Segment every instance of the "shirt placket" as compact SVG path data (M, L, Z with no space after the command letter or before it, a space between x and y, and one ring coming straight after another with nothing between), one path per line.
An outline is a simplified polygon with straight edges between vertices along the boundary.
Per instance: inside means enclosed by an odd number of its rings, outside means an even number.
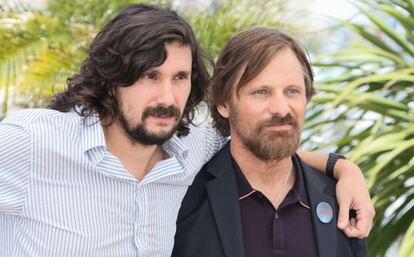
M278 257L280 257L285 256L286 252L286 241L284 229L283 224L283 218L280 214L279 210L275 209L274 213L273 222L273 256Z
M133 191L132 189L133 194L132 199L133 199L133 203L132 203L134 207L133 209L133 213L132 220L134 225L133 230L133 238L135 249L136 250L134 256L139 256L139 251L143 249L139 249L139 245L138 238L140 234L140 217L139 219L140 214L139 212L144 209L141 205L140 202L139 188L139 184L135 182L133 184L132 182Z

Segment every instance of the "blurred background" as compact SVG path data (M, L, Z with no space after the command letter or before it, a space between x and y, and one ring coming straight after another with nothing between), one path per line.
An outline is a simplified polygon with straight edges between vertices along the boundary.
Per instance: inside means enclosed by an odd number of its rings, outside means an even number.
M368 239L370 257L388 256L414 257L414 21L414 0L360 0L350 2L337 0L271 0L180 0L139 1L121 0L0 0L0 121L10 111L23 108L45 107L53 94L65 88L66 78L77 72L90 42L103 25L125 5L134 2L162 3L175 9L190 22L203 47L215 58L228 39L236 33L252 25L262 25L280 29L300 40L308 49L315 69L317 94L309 105L306 126L303 136L302 148L322 152L336 151L345 154L364 170L377 213L373 229ZM201 122L208 116L202 107L199 113Z

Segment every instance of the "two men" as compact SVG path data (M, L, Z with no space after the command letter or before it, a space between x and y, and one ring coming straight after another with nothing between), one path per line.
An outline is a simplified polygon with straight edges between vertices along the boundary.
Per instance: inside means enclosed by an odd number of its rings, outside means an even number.
M315 257L367 257L365 240L347 237L335 226L338 209L335 197L335 181L323 175L309 166L296 155L305 118L306 106L314 93L312 68L304 50L294 39L274 29L262 28L252 28L237 35L226 45L218 59L213 76L211 107L215 127L225 136L231 135L231 139L202 169L196 177L185 196L178 216L173 257L277 257L296 257L300 256Z
M198 171L227 141L215 131L204 127L191 126L194 108L205 98L205 92L209 79L202 52L189 25L173 11L150 5L136 4L127 7L103 28L91 44L88 56L78 74L69 79L67 90L56 97L51 104L51 109L23 110L8 115L0 124L0 256L78 256L138 256L143 257L170 256L173 246L176 219L182 199ZM360 175L359 170L346 170L348 162L344 160L339 181L348 189L342 190L344 198L349 195L358 204L363 204L357 208L367 215L361 220L369 225L373 220L369 197L362 178L355 179L354 174ZM326 162L325 158L309 158L308 162L323 169ZM366 225L355 236L365 236L371 227ZM344 208L348 210L350 201L345 201ZM355 182L364 186L354 187Z

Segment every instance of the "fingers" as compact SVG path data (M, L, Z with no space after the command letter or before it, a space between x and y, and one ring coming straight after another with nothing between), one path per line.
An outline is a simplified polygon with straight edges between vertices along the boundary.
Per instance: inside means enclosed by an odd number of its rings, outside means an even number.
M353 237L362 238L367 237L371 229L373 220L375 213L373 206L364 177L360 169L350 161L343 161L342 164L344 172L339 172L338 182L336 188L337 198L339 206L339 211L337 227L342 230L349 237ZM353 210L352 215L350 220L350 211ZM339 164L338 168L340 168Z
M349 198L347 197L343 198L343 197L337 200L339 200L339 211L337 227L345 232L344 228L345 229L348 225L349 227L349 210L351 209L350 205L351 203Z
M363 236L363 233L356 227L357 222L355 218L351 218L348 224L343 230L345 234L349 237L365 238Z
M376 213L371 214L365 210L361 210L356 212L356 218L351 218L348 225L343 229L344 233L349 237L356 237L361 239L366 237L368 236L372 226L373 215Z
M367 209L360 209L362 210L356 212L357 216L356 217L356 222L354 226L358 231L362 234L356 237L363 238L364 238L368 236L373 224L373 219L375 215L375 211L372 209L373 210Z

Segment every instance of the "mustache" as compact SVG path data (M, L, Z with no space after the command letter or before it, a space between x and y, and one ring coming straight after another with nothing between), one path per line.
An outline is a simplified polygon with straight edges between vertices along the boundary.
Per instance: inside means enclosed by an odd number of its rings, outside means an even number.
M142 119L144 120L150 116L153 115L161 116L174 117L178 120L180 116L180 111L177 107L173 106L169 106L167 107L160 105L159 105L155 107L149 107L145 108L143 113L143 117Z
M271 118L264 121L259 124L259 127L269 126L282 125L291 125L295 128L299 127L298 126L298 123L296 119L289 113L286 116L282 117L281 117L277 115L272 116Z

